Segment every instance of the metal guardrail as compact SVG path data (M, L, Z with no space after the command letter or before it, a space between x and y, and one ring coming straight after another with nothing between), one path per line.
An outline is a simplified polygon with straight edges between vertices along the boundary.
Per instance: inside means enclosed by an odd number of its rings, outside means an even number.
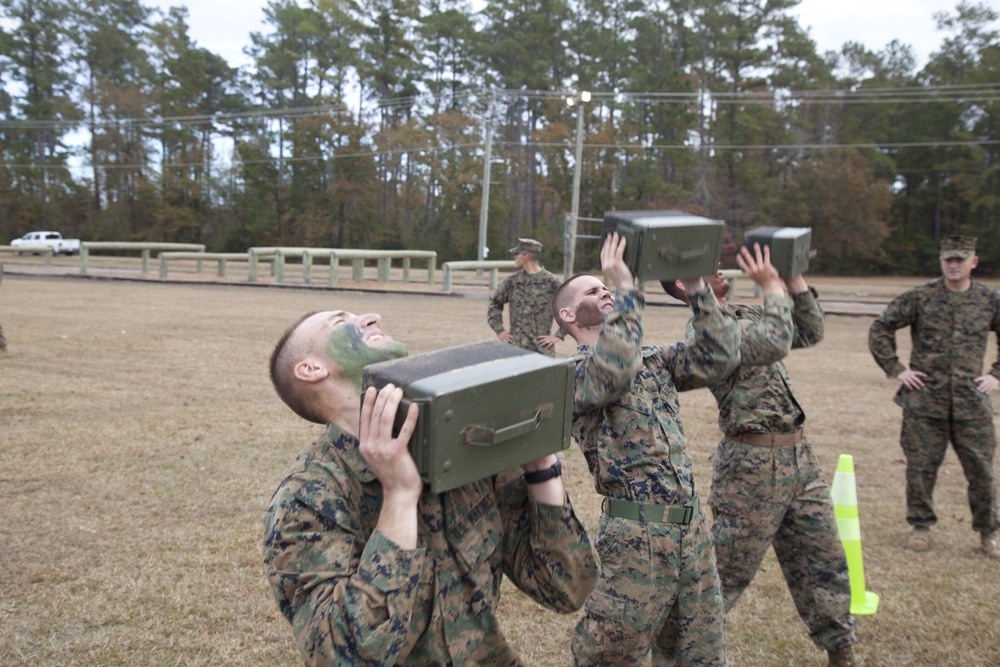
M50 246L43 245L31 246L20 246L0 245L0 252L9 252L15 255L28 254L40 254L45 255L45 265L50 265L55 250Z
M167 251L159 253L159 272L161 280L167 280L170 261L191 260L196 261L196 273L203 273L203 262L213 260L217 261L217 277L226 277L227 263L231 261L249 262L250 258L249 253L220 253Z
M85 241L81 243L80 256L80 273L86 275L89 267L89 255L91 250L140 251L142 259L142 273L149 273L149 260L151 251L177 251L204 252L206 246L202 244L156 242L103 242Z
M490 289L496 290L498 282L498 273L500 269L509 270L515 270L517 266L515 261L511 260L479 261L472 260L468 261L453 261L442 263L443 277L443 292L450 293L452 289L452 279L454 271L463 270L475 270L490 269L489 280Z
M284 283L284 273L285 259L289 257L301 257L303 264L303 282L311 285L311 269L314 258L325 258L330 262L329 283L331 287L337 285L339 263L342 259L352 261L352 281L361 282L364 278L364 261L375 259L378 263L378 282L389 282L392 259L401 259L403 264L403 282L410 282L411 259L427 260L428 283L434 284L437 252L421 250L373 250L334 248L290 247L252 247L247 252L252 256L251 267L256 258L270 256L274 258L273 274L277 283ZM254 276L251 281L256 279L254 270Z

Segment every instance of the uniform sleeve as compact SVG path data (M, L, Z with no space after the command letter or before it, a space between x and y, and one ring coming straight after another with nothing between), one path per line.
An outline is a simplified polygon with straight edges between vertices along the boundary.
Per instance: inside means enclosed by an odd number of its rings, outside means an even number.
M509 303L510 292L511 288L510 277L501 282L497 290L490 299L488 304L487 317L488 324L493 331L498 334L504 331L503 314L504 304Z
M520 471L516 470L498 474L496 484L504 524L504 573L520 590L545 607L561 613L568 613L578 610L587 599L599 575L599 560L585 525L580 519L568 497L563 505L555 506L536 502L528 496L526 484Z
M356 521L357 512L344 497L330 494L330 479L308 473L285 481L275 495L266 516L264 551L265 569L280 609L293 626L296 644L307 665L397 664L404 661L418 639L409 632L415 616L423 611L420 582L429 580L431 563L425 549L403 550L376 530L363 545Z
M996 360L993 364L988 374L1000 379L1000 294L995 290L991 290L991 298L994 305L990 330L996 334L998 356Z
M897 352L895 333L898 329L910 326L916 321L917 313L916 298L912 290L899 296L890 303L882 314L872 324L869 331L869 347L875 361L889 377L894 378L907 369L900 361Z
M706 286L704 290L689 295L694 315L689 325L693 328L693 336L690 342L678 343L666 350L663 358L679 392L708 386L730 374L739 365L741 336L738 323L734 318L722 312L711 288Z
M623 395L629 388L642 363L641 349L642 331L639 308L644 305L642 298L634 289L619 289L616 292L614 309L609 313L603 324L592 354L587 357L578 365L576 373L574 404L577 411L586 411L605 406Z
M825 316L818 301L816 291L810 287L808 291L792 296L792 321L794 328L792 343L792 349L814 346L822 340L825 332Z
M768 365L779 361L787 355L791 348L793 338L792 299L783 295L766 295L762 307L757 308L760 318L754 317L749 320L744 320L741 329L740 364L753 366Z

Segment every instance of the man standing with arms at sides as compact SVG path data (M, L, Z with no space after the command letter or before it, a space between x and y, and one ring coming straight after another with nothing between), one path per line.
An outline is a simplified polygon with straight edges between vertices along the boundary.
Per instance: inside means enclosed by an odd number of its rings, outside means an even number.
M753 258L747 248L740 249L748 275L761 287L765 299L762 306L734 306L725 301L731 285L720 273L709 281L724 310L740 324L740 365L731 375L709 387L719 405L719 426L724 435L712 457L714 468L709 502L713 513L712 531L726 611L730 610L752 581L766 553L772 545L796 607L815 645L828 653L830 667L854 667L855 622L850 613L850 583L847 563L826 478L804 432L805 414L792 391L790 380L781 359L792 349L818 344L824 333L824 314L802 275L787 279L788 296L776 269L770 263L769 248L755 247ZM664 282L665 292L687 302L682 285Z
M580 609L596 580L599 566L586 529L566 495L555 454L441 494L432 494L424 485L407 445L417 419L417 404L411 404L404 424L394 437L393 422L404 391L392 385L360 395L362 370L367 364L405 356L405 348L382 331L379 315L329 311L306 315L286 330L271 355L271 379L282 400L301 417L327 426L323 435L297 459L274 494L265 519L264 566L282 615L292 624L296 645L307 665L523 665L501 631L496 614L504 574L534 601L563 614Z
M490 300L487 313L489 325L503 342L554 357L554 345L566 335L560 330L551 335L552 318L551 297L560 284L560 280L541 265L542 244L533 239L519 238L517 247L510 249L519 270L505 279ZM504 328L503 317L504 304L509 304L510 333Z
M982 373L989 332L1000 333L1000 294L970 277L979 260L975 253L976 238L954 235L943 238L939 257L943 277L907 291L892 301L870 327L869 346L874 359L889 377L897 378L901 385L894 399L903 409L901 444L906 460L906 521L914 528L906 547L922 553L930 548L930 527L938 521L933 508L933 489L950 439L968 482L968 498L972 514L972 529L981 534L980 551L991 559L1000 560L996 487L993 463L996 446L992 404L989 394L1000 386L1000 360L993 364L988 374ZM909 326L911 331L912 348L909 369L896 356L895 330Z
M681 666L725 666L724 611L708 525L697 494L680 418L677 392L705 386L732 371L738 360L739 333L735 321L719 312L716 299L701 278L684 281L692 297L696 335L694 344L679 343L669 347L644 346L640 310L645 304L623 259L625 243L615 232L605 240L600 253L604 278L618 286L614 294L595 276L578 275L567 280L553 296L553 310L559 325L579 343L574 400L573 432L594 477L596 490L605 497L596 546L601 559L601 576L576 627L572 647L574 665L637 665L656 643Z

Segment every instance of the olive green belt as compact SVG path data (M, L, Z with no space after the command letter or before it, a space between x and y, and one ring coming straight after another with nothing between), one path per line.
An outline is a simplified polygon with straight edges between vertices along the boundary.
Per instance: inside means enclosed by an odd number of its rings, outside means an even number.
M770 447L782 447L796 445L803 439L804 431L800 428L792 433L736 433L728 437L743 443L755 446Z
M663 506L613 499L606 497L603 502L603 510L608 516L633 520L644 520L648 522L681 524L688 525L694 517L700 514L700 501L696 495L690 504L682 506Z

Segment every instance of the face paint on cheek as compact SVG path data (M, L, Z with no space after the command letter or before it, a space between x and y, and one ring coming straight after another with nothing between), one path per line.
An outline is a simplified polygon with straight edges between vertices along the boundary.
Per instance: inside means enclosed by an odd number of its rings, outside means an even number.
M601 311L599 305L591 301L587 301L580 304L576 311L576 321L579 326L584 327L591 327L599 325L604 321L606 316Z
M395 341L380 347L371 347L364 342L360 328L354 324L346 324L334 330L327 343L325 353L344 368L344 376L352 381L360 392L363 368L367 365L396 358L405 357L407 353L404 344Z

